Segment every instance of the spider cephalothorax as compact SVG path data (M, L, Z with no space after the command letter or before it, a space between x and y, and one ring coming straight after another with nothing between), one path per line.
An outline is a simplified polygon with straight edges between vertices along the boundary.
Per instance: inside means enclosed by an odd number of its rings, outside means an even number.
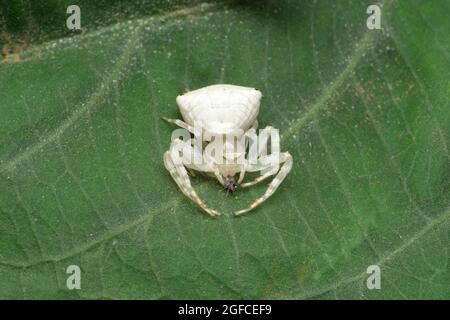
M186 169L205 172L215 177L228 191L233 192L238 188L244 188L258 183L271 176L276 174L264 195L257 199L247 208L234 212L234 215L239 215L255 208L272 195L291 170L293 162L291 155L287 152L278 153L275 158L267 155L267 143L269 134L276 129L269 126L263 129L257 137L258 147L256 151L248 146L246 142L240 142L236 145L241 147L240 151L235 151L230 144L216 145L224 138L234 138L237 132L239 137L245 137L252 134L256 135L256 130L258 126L257 118L259 111L261 96L261 92L256 89L232 85L212 85L180 95L176 100L184 120L172 119L164 119L181 127L194 136L184 140L174 139L171 144L170 149L164 153L164 162L165 166L183 193L191 199L212 216L217 216L221 213L209 208L206 204L197 194L191 185L189 176ZM256 172L261 171L260 176L250 182L242 183L246 172ZM208 150L211 146L215 146L216 151L225 151L220 156L208 154ZM271 151L279 149L279 139L271 139ZM203 141L199 144L194 143L198 137ZM201 160L193 163L192 158ZM191 156L185 157L185 152ZM250 153L254 156L249 158Z

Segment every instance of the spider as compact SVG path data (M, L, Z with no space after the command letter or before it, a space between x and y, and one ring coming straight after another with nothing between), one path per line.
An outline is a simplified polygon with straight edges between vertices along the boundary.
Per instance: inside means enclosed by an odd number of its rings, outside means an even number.
M257 120L262 94L257 89L233 85L218 84L205 87L180 95L175 99L184 120L163 118L165 120L187 130L195 136L199 134L197 127L201 129L200 136L204 142L200 147L194 143L194 139L174 139L171 144L170 149L164 153L164 165L182 192L211 216L218 217L221 213L209 207L198 195L191 184L188 172L197 171L204 172L213 177L228 191L233 192L238 188L245 188L256 184L271 176L276 174L265 193L247 208L233 212L236 217L257 207L272 195L292 169L293 159L289 152L280 153L275 163L266 155L268 134L273 128L269 126L260 131L259 144L263 146L257 150L257 161L252 162L244 158L248 143L238 153L224 145L223 157L217 162L217 158L201 154L218 136L226 138L236 132L240 132L240 136L256 131L258 124ZM180 160L180 150L186 151L204 160L200 163L194 163L185 157ZM261 175L251 181L243 183L245 173L261 171ZM279 151L279 138L271 148ZM235 161L239 158L243 161Z

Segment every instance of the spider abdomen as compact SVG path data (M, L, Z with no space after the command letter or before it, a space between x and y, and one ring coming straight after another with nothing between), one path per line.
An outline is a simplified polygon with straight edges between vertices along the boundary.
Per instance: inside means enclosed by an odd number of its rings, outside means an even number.
M192 126L200 126L207 134L214 135L228 134L238 129L245 131L252 126L255 122L259 112L260 101L262 96L261 92L253 88L231 85L213 85L196 90L178 96L176 100L182 115L185 122Z

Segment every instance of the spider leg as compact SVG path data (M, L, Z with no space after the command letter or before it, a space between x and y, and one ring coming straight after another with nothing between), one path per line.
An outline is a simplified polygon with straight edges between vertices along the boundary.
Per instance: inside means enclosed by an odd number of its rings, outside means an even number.
M250 181L239 185L240 188L246 188L254 185L263 181L273 175L277 173L279 166L279 164L274 166L258 163L260 164L254 165L246 165L246 171L251 172L260 171L266 169L267 171L265 173Z
M194 170L202 172L207 172L205 173L211 174L213 174L209 176L216 177L217 181L218 180L221 185L224 185L224 181L222 176L217 166L210 167L212 166L210 165L205 165L207 164L199 165L195 165L187 164L185 165L188 170L194 172Z
M216 167L215 166L214 173L214 174L216 178L222 186L225 186L224 181L221 174L220 173L219 169Z
M253 180L239 185L241 188L245 188L256 184L263 181L273 175L277 173L279 169L279 164L275 165L266 164L261 162L255 165L247 164L245 167L247 172L253 172L265 170L267 171ZM268 159L264 157L263 157L263 159Z
M257 156L259 157L267 152L267 144L269 137L269 132L274 128L270 126L266 126L262 131L266 131L266 134L262 135L262 136L261 140L258 136L258 145ZM260 176L253 180L252 181L241 184L242 180L239 181L240 186L241 188L245 188L256 184L264 180L274 174L273 172L269 173L269 172L265 174ZM249 165L247 171L258 171L262 169L264 169L259 165Z
M242 165L240 169L240 173L239 178L237 183L239 186L243 186L241 184L245 176L247 170L246 169L247 165L245 164L243 165ZM251 131L249 130L253 130L256 132L257 127L258 129L258 122L256 119L252 126L247 132ZM245 141L245 149L247 149L249 145L249 141L247 138ZM257 155L259 158L260 153L259 149L258 151L257 149ZM267 127L263 130L269 130L267 129L272 127ZM265 146L267 142L267 138L266 141L264 143Z
M269 185L269 186L264 195L259 198L251 204L248 208L237 211L236 210L233 214L236 216L240 215L249 211L255 208L269 198L277 189L282 182L292 169L293 161L292 156L288 153L290 152L280 153L280 163L284 163L280 169L278 173Z
M242 186L241 183L243 180L245 176L246 171L246 167L245 165L241 165L240 170L239 178L237 183L240 187Z
M260 130L260 134L258 136L258 154L257 152L258 157L259 157L264 154L264 156L267 152L267 145L270 135L271 130L275 129L271 126L266 126L264 129Z
M162 119L170 123L172 123L178 125L178 126L187 130L192 133L194 133L194 127L188 124L181 120L177 119L171 119L164 117L162 117Z
M165 166L180 189L184 194L197 204L212 217L216 217L220 215L220 213L208 207L205 202L201 199L191 185L190 180L185 167L182 163L178 164L174 162L172 153L176 150L172 149L165 152L164 157L164 162Z
M239 187L242 188L246 188L254 185L258 183L263 181L272 175L274 175L271 173L266 173L266 174L259 176L253 180L245 183L240 184Z

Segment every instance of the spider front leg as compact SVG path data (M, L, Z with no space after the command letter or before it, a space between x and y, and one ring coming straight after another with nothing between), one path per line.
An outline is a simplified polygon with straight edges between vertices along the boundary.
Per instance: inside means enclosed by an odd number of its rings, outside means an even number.
M267 153L267 145L269 138L270 131L274 129L272 126L267 126L262 130L261 131L260 136L256 139L258 139L258 146L257 155L258 159L262 155ZM258 177L251 181L245 183L239 184L240 188L245 188L256 184L266 179L275 173L271 172L267 172L267 173ZM259 171L264 168L259 165L250 165L248 170L246 171ZM261 157L264 158L265 156Z
M176 124L178 126L185 129L194 134L194 127L183 121L178 119L171 119L164 117L162 117L162 119L170 123Z
M233 214L236 216L240 215L254 209L255 208L269 198L277 189L282 182L292 169L293 161L292 157L289 152L285 152L280 154L280 164L284 163L275 177L271 182L267 190L262 197L259 198L247 208L237 211L236 210Z
M172 144L170 150L165 152L164 157L164 162L165 166L180 189L184 194L197 204L205 211L210 215L217 218L220 214L219 212L208 207L205 202L201 199L191 185L189 177L186 169L183 163L181 163L174 161L175 157L179 155L179 151L174 147L180 143L184 143L179 140L179 142L175 141Z
M273 172L268 172L258 177L251 181L244 183L240 184L239 186L242 188L246 188L254 185L263 181L273 175Z

